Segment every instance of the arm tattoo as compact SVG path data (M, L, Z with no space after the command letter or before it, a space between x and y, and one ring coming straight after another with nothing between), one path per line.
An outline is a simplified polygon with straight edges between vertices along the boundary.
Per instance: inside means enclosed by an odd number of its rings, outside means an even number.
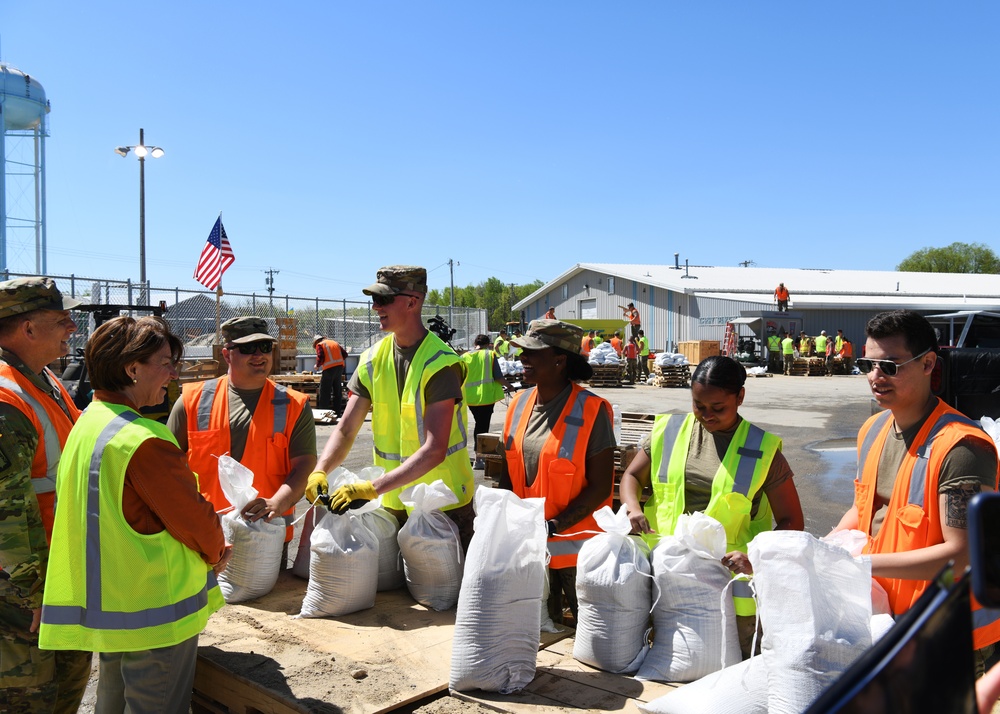
M946 526L954 528L967 529L967 512L969 500L981 491L981 483L966 483L946 492Z

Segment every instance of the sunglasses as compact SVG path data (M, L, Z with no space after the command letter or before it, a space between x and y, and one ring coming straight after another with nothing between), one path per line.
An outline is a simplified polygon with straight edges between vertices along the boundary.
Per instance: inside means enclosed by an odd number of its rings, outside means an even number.
M864 358L857 359L855 363L862 373L869 374L876 366L885 376L892 377L896 375L900 367L904 366L926 355L932 349L928 348L911 359L901 363L896 363L890 360L875 360Z
M269 341L261 341L257 342L240 344L230 344L226 346L230 350L237 349L242 355L251 355L258 351L262 354L268 354L272 352L273 346L273 342Z
M418 296L405 293L400 293L397 295L386 295L372 294L370 297L373 304L380 307L389 305L393 303L396 297L408 297L417 298Z

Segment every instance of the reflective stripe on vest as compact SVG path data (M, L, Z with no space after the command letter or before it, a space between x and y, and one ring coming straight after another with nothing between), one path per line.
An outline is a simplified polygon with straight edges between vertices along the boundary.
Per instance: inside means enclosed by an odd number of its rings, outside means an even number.
M322 341L318 344L322 351L324 356L323 361L318 368L323 371L336 367L340 367L345 365L342 348L334 341L329 339ZM336 349L339 356L334 356L334 349Z
M219 379L205 381L197 407L197 431L208 431L211 423L212 406L218 389ZM287 422L287 415L290 399L287 393L287 387L275 383L275 397L270 401L274 408L274 416L272 424L272 433L284 432Z
M55 491L56 484L55 480L61 451L61 444L55 427L41 403L32 395L22 388L20 384L5 377L0 377L0 388L5 389L15 394L25 402L31 408L42 427L43 433L39 435L44 444L46 461L46 474L44 478L32 478L31 481L36 494L49 493Z
M100 478L102 457L109 442L128 424L143 417L129 410L114 417L101 431L92 454L88 474L86 554L87 562L85 581L86 606L43 605L43 622L48 625L73 625L102 630L132 630L168 624L198 612L208 604L208 591L217 585L214 571L208 568L205 587L198 592L173 604L131 612L103 611L101 572L101 489Z
M753 597L753 591L749 581L741 578L732 580L732 595L735 608L735 613L739 616L754 616L756 613L756 603Z

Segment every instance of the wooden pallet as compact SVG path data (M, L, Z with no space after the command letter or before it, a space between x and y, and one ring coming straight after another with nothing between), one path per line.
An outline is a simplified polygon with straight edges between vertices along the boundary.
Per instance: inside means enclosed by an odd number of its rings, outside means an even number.
M624 368L625 364L618 364L616 365L591 365L593 369L593 376L587 383L593 387L621 387Z
M791 368L791 376L825 376L825 359L817 357L810 357L808 358L798 358L793 361Z
M689 365L654 365L653 370L654 377L652 382L653 386L660 387L678 387L685 388L690 386L690 370Z

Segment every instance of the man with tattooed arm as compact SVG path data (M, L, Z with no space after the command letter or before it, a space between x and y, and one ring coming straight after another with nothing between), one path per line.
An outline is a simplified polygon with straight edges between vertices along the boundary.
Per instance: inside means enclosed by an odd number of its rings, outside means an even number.
M866 533L873 577L886 589L894 615L902 614L914 604L936 574L951 559L960 573L968 563L967 505L976 492L997 490L998 454L990 437L975 422L948 406L931 392L931 376L939 355L935 331L923 316L911 311L899 310L877 314L866 324L866 356L855 363L866 376L875 401L885 410L868 419L858 434L858 467L854 504L834 530L857 529ZM993 654L994 644L1000 640L1000 611L984 609L973 603L973 613L977 676L983 672L984 662Z

